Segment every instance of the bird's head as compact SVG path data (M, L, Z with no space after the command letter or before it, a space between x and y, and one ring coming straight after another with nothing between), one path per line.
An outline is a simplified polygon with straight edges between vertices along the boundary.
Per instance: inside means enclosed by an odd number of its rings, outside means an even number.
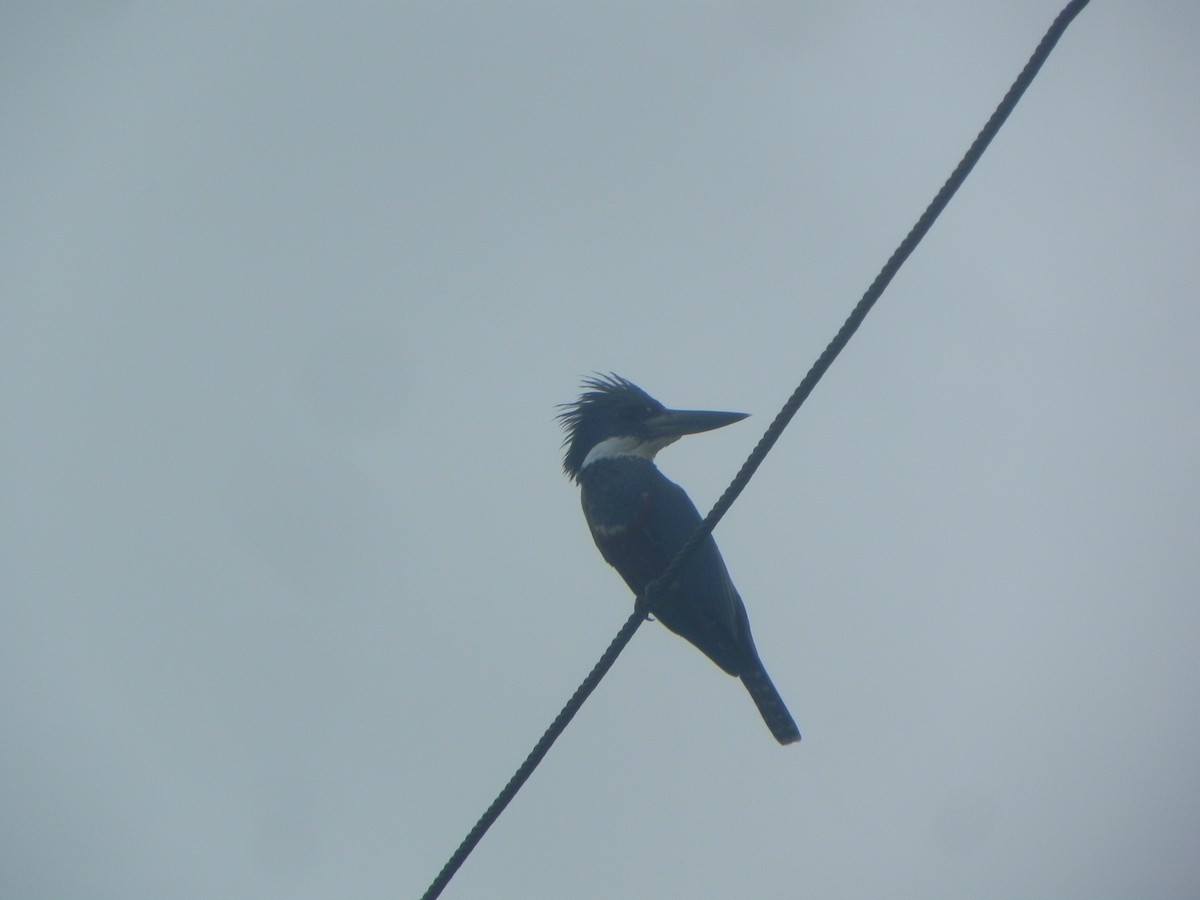
M564 472L577 481L583 468L597 459L612 456L637 456L652 459L659 450L685 435L713 430L744 419L747 414L741 413L668 409L635 384L615 374L584 379L584 391L576 402L564 404L558 417L566 431L564 442Z

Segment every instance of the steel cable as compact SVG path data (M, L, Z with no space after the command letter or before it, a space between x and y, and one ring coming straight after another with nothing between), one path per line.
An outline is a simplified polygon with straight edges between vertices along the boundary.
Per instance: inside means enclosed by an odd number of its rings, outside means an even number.
M465 838L421 898L427 900L438 897L476 845L520 789L623 650L646 616L653 611L655 592L679 573L694 551L712 531L737 498L813 389L842 351L898 271L919 244L988 147L1074 18L1088 5L1089 0L1073 0L1059 13L1016 80L937 194L880 271L839 330L783 406L728 487L664 572L638 597L633 613L512 777Z

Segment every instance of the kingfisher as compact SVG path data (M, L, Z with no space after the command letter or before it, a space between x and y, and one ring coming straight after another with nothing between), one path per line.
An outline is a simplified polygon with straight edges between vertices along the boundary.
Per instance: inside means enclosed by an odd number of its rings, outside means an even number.
M594 540L604 559L613 566L636 595L641 596L648 584L659 577L703 520L685 490L665 477L653 462L658 452L683 436L710 431L745 419L744 413L668 409L631 381L614 374L584 379L582 395L573 403L563 405L559 418L565 430L564 473L580 485L583 511ZM800 741L800 731L761 662L751 634L746 608L731 580L715 541L710 534L696 549L678 576L655 596L651 612L662 624L694 645L724 671L742 681L775 739L782 745Z

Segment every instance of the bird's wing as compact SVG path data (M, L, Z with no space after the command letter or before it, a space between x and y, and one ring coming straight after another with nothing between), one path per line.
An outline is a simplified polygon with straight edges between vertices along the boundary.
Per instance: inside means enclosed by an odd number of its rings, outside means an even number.
M729 674L741 674L749 632L746 628L744 607L728 573L715 541L710 534L696 549L655 609L656 615L667 627L689 640ZM647 542L656 545L665 559L659 572L672 560L701 522L700 514L684 489L661 476L652 492L650 502L660 511L650 518L644 532Z

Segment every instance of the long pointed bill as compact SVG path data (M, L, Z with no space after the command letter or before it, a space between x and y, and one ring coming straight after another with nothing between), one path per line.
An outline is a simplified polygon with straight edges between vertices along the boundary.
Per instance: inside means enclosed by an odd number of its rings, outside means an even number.
M732 412L682 410L666 410L643 423L652 439L674 439L686 435L706 432L732 424L746 418L748 414Z

